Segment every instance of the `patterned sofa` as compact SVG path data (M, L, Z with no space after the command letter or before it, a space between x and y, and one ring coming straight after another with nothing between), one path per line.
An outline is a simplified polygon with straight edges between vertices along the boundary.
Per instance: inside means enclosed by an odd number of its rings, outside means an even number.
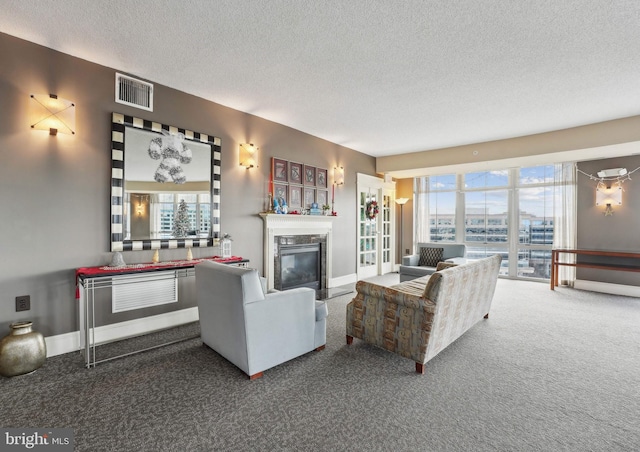
M347 344L351 344L354 337L410 359L416 362L416 372L423 374L425 363L436 355L483 318L487 318L494 293L501 261L499 254L490 257L460 265L449 263L440 263L435 273L390 287L386 287L359 280L356 286L357 295L346 307L346 326Z

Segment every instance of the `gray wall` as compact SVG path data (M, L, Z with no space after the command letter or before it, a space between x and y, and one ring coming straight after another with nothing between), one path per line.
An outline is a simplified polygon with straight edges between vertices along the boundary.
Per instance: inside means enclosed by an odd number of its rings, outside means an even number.
M582 249L587 249L630 252L640 252L640 175L640 171L630 176L632 179L623 183L622 206L613 206L613 216L604 216L604 208L595 205L595 196L596 182L583 174L578 173L577 186L577 248ZM577 278L580 279L627 285L640 285L640 274L636 273L582 268L577 268ZM630 156L617 158L579 162L577 167L585 173L596 176L597 172L604 169L623 167L630 171L640 167L640 156ZM599 257L600 262L607 260ZM615 259L618 263L623 262L619 259ZM583 261L589 260L583 257Z
M251 266L263 270L262 248L263 224L257 214L265 208L271 157L275 156L330 169L338 164L345 167L345 185L336 189L336 210L339 215L334 224L333 278L356 273L356 172L375 175L375 159L369 156L252 115L231 109L155 83L154 112L147 112L114 103L114 69L97 65L0 33L0 153L0 335L8 331L8 323L29 318L46 337L77 330L77 310L75 300L75 268L108 264L111 258L109 237L110 183L110 117L114 111L217 136L222 139L222 189L221 212L222 231L234 235L233 253L250 259ZM76 102L76 135L51 137L47 133L29 129L29 96L33 94L53 93ZM261 148L260 167L246 170L239 166L237 150L240 142L252 142ZM124 252L126 263L149 262L153 251ZM15 313L15 296L31 294L32 310ZM180 259L186 257L186 250L161 250L161 260ZM219 254L218 248L193 248L194 258ZM177 305L160 310L181 309L195 304L191 295ZM147 315L147 311L132 311L128 316ZM113 319L103 318L97 323L110 323Z

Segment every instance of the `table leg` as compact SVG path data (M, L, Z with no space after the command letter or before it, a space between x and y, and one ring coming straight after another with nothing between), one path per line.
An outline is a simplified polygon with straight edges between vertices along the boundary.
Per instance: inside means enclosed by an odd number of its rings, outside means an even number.
M555 285L556 273L557 269L555 264L556 252L555 250L552 250L551 261L551 269L550 286L550 290L554 290Z

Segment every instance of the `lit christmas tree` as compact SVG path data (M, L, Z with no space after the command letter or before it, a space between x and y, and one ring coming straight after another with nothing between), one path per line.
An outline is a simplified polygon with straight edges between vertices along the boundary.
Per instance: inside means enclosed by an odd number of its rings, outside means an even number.
M178 211L174 223L173 235L177 238L186 237L190 226L190 222L188 212L188 207L184 199L179 202Z

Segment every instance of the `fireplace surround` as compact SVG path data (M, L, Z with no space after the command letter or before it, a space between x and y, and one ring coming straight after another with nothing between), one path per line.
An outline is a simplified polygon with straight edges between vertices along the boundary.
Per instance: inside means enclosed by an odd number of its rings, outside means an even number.
M264 275L267 280L268 289L276 289L276 280L281 278L276 276L276 257L279 261L279 250L281 244L290 245L298 245L316 243L320 244L321 263L320 290L331 287L332 269L332 228L335 217L327 216L295 215L269 214L264 213L260 215L264 222Z

